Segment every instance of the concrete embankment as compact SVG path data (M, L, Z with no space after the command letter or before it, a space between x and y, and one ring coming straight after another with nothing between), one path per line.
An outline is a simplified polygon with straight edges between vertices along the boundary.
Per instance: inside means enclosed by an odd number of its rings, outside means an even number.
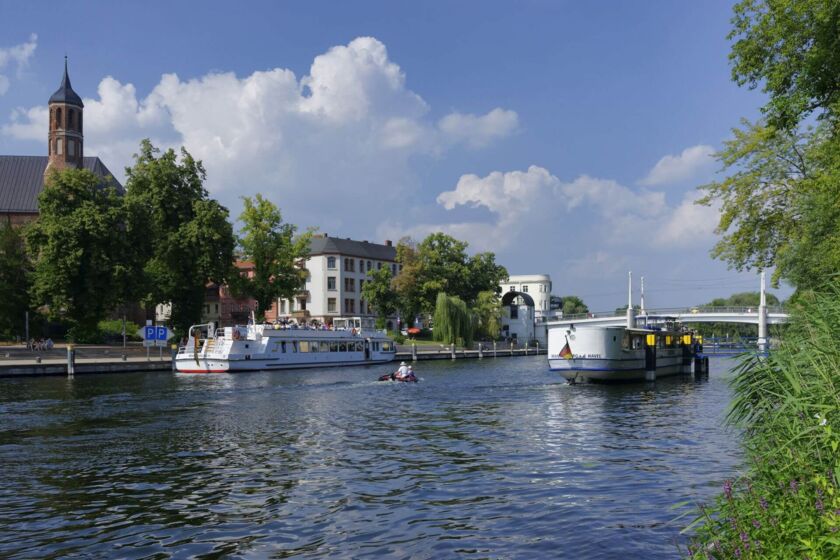
M124 359L111 357L85 358L75 360L74 373L78 375L85 374L120 373L143 371L171 371L171 359L165 355L162 359L153 356L150 361L144 356L128 356ZM415 352L401 348L395 356L395 361L471 359L482 359L544 355L547 350L530 348L505 349L473 350L457 349L453 352L450 348L437 349L433 351L418 348ZM67 376L67 360L54 357L38 360L34 357L17 357L13 359L0 359L0 378L43 376Z

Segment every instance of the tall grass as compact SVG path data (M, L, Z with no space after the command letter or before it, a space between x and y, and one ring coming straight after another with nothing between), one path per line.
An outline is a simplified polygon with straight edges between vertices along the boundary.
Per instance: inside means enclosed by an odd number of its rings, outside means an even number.
M808 295L801 298L779 348L765 358L747 357L737 369L732 383L735 395L728 417L730 423L744 430L747 471L742 478L725 481L721 493L710 506L703 508L695 526L696 534L689 549L689 557L701 559L759 558L764 559L840 559L840 393L840 288L836 287L825 293Z

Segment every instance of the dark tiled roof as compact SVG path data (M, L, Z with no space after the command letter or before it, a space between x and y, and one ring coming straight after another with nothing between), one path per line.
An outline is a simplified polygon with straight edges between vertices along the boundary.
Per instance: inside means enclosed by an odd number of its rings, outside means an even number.
M67 67L67 62L65 57L65 70L62 82L59 88L49 99L49 103L62 103L71 104L83 108L84 106L81 98L72 88L69 77Z
M365 258L383 261L395 261L396 257L396 251L395 247L362 241L356 241L348 239L320 236L316 234L310 241L310 255L335 254Z
M0 212L38 213L37 198L44 186L44 174L49 160L47 156L6 156L0 155ZM112 176L111 172L98 157L83 157L83 167L101 177ZM115 185L119 191L123 191L122 185L114 178Z

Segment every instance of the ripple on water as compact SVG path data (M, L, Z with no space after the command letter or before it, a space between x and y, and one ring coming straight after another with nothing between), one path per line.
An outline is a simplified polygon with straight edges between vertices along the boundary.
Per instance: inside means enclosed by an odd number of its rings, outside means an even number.
M569 386L547 371L544 358L420 363L421 384L412 385L373 382L388 367L208 376L145 374L0 381L0 461L5 479L0 491L0 556L7 557L345 557L497 557L676 558L681 538L673 504L704 499L717 491L718 481L732 475L739 459L737 435L720 424L731 393L723 379L727 362L717 362L707 382L686 378L663 380L655 385Z

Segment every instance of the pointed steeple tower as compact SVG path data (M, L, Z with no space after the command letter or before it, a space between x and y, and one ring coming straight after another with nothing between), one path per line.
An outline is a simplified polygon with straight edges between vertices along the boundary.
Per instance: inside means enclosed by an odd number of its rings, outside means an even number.
M83 157L83 103L81 97L72 89L68 71L67 57L65 55L65 65L63 78L60 87L49 99L49 142L48 147L49 161L45 174L49 173L53 169L78 168L82 167Z

